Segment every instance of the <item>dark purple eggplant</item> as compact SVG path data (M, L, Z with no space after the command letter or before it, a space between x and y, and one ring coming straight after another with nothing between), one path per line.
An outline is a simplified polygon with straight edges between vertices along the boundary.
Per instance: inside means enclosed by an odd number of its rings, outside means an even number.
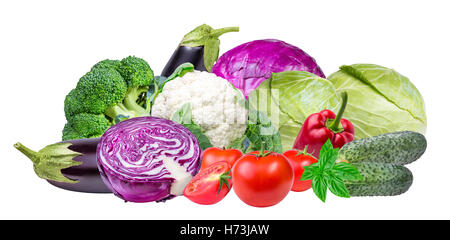
M107 186L103 183L97 166L96 153L97 146L99 142L99 138L93 138L89 139L80 139L61 142L49 145L37 152L27 148L20 143L13 145L25 155L32 160L36 174L40 177L46 180L53 185L60 188L72 191L94 193L111 193Z
M204 23L203 25L199 26L190 32L186 34L162 71L161 76L168 78L172 74L179 65L188 62L194 65L194 69L202 71L210 71L214 63L218 59L220 42L219 37L223 34L229 32L235 32L239 31L239 27L231 27L218 29L214 29Z
M161 73L161 76L165 77L169 77L175 70L179 66L184 63L188 62L194 65L195 70L203 71L207 71L204 65L204 57L203 59L204 53L203 54L204 47L202 46L192 47L180 45L175 51Z

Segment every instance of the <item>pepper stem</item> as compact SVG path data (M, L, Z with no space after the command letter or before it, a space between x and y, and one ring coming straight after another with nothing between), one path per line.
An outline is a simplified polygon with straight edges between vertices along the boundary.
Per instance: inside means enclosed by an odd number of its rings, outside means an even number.
M307 151L308 145L305 145L305 146L302 152L299 153L305 155L309 153Z
M333 131L339 131L340 121L342 119L348 100L348 95L345 91L341 93L342 103L342 104L333 122L330 124L329 129L331 129Z
M14 143L14 147L26 156L35 164L39 163L39 153L36 152L26 147L19 142L15 144Z

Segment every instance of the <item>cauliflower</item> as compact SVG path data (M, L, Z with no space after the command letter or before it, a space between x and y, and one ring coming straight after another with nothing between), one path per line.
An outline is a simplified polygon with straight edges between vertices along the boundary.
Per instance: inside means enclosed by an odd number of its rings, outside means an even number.
M195 124L199 125L203 132L209 139L212 145L219 148L226 147L235 140L242 137L246 131L247 113L245 106L245 99L241 92L233 87L228 81L209 72L193 71L166 83L162 91L156 98L152 110L152 116L170 119L176 111L180 109L185 103L190 103L192 111L192 119Z

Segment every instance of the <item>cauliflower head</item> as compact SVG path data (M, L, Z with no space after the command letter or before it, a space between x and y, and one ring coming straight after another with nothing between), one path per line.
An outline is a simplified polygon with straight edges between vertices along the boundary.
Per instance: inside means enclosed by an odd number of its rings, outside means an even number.
M246 131L246 127L248 111L245 106L245 99L241 92L235 88L226 80L212 73L199 71L193 71L166 83L163 88L162 92L156 97L152 110L152 116L170 119L176 111L180 109L185 103L190 103L192 112L192 121L199 126L210 141L213 146L221 148L229 145L235 140L242 137Z

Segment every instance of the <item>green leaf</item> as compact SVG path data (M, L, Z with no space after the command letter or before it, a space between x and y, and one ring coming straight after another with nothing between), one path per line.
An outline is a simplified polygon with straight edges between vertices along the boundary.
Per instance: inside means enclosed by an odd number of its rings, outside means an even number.
M322 175L318 175L312 179L312 188L317 197L324 202L326 201L327 191L327 182L324 176Z
M318 161L320 166L321 170L329 169L333 168L338 156L339 150L338 148L334 149L330 139L328 139L322 147L320 152Z
M328 174L329 178L328 179L327 185L330 191L331 192L335 195L340 197L349 198L350 198L350 195L347 188L346 187L344 182L343 179L333 174Z
M314 176L313 174L313 170L311 169L305 170L307 169L305 169L300 179L301 181L312 180Z
M281 136L268 117L262 112L257 111L252 108L249 108L249 114L247 124L247 129L242 138L236 140L226 148L233 148L238 149L245 153L261 150L262 144L264 143L265 150L269 151L274 152L282 153Z
M147 100L146 107L147 105L149 109L151 112L151 107L152 107L157 96L161 93L163 88L166 83L175 79L175 78L184 76L186 73L195 71L194 70L194 65L188 62L182 64L178 66L172 74L167 78L166 78L162 76L157 76L154 78L153 85L150 85L147 94Z
M344 180L353 181L362 180L362 177L357 168L352 165L348 163L342 162L338 163L337 163L332 170L333 174L340 176L340 178Z
M119 114L115 117L114 122L116 124L120 122L126 120L130 118L130 116L126 116L122 114Z
M174 113L171 119L171 120L181 124L191 124L192 122L192 114L191 107L190 103L186 103L178 110Z
M193 122L192 117L192 113L190 103L186 103L178 110L172 115L171 120L183 125L184 126L196 137L199 144L202 150L204 150L208 148L213 146L210 141L208 137L204 134L203 130L198 125Z
M314 192L324 203L326 199L326 194L328 189L335 195L340 197L349 198L350 195L345 185L345 180L358 180L362 178L360 174L356 168L350 164L344 162L336 163L339 150L339 148L333 148L331 141L328 139L321 149L318 162L304 167L304 171L300 180L308 180L312 179Z
M162 88L165 83L174 79L178 77L183 77L186 73L195 71L194 70L194 65L191 63L187 62L178 66L174 71L167 79L167 80L163 82L162 86L159 88Z
M304 172L303 172L300 180L303 181L308 180L312 180L314 177L316 173L317 175L318 169L318 163L315 163L304 167Z
M76 157L82 155L81 153L70 150L69 147L73 144L69 143L58 143L49 145L37 152L34 151L26 147L20 143L17 143L13 146L29 158L33 162L34 168L35 173L41 178L55 181L60 182L73 183L77 183L78 181L69 179L64 176L61 172L62 169L64 169L82 164L83 163L72 160Z
M251 106L257 110L265 113L279 132L282 138L283 152L291 149L298 134L300 129L307 117L324 109L336 110L340 105L341 98L337 94L332 84L326 79L321 78L314 74L303 71L286 71L278 73L272 73L270 78L261 83L256 90L252 91L248 96L248 100Z
M202 150L204 150L213 146L210 141L208 137L204 134L202 130L198 125L194 124L182 124L192 133L193 133L197 140Z
M327 164L328 159L330 154L330 151L333 147L331 142L329 138L323 145L320 151L320 152L318 160L320 167L321 170L323 170Z

